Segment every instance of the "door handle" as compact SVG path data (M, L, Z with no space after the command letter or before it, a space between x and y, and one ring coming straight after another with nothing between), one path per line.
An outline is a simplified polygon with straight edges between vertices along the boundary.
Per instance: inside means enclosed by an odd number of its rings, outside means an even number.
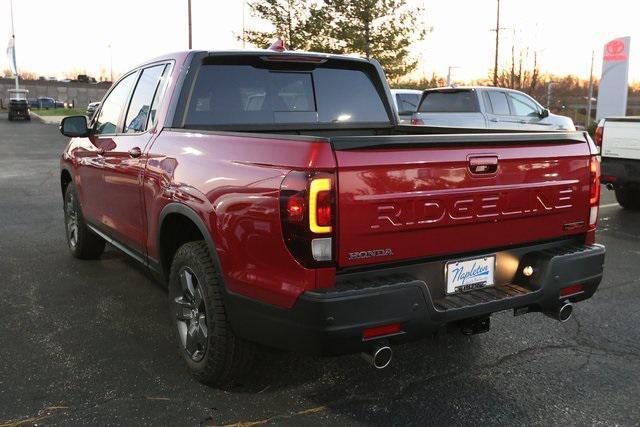
M499 120L495 118L490 118L489 121L492 122L499 122Z
M528 123L527 122L526 120L520 120L519 123L524 124Z
M469 157L468 161L469 163L469 170L474 174L493 174L497 172L498 166L498 157L489 155L490 156L483 156Z
M133 147L128 151L129 155L133 158L137 158L141 156L142 153L140 148L138 147Z

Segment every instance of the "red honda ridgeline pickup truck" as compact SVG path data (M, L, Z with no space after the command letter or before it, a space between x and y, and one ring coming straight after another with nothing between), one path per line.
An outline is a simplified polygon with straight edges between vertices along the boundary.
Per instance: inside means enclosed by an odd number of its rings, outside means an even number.
M71 139L61 158L61 179L68 244L73 256L84 259L100 257L107 241L142 263L168 285L172 319L180 350L193 376L207 384L224 384L247 369L257 343L282 349L319 354L363 353L377 369L390 363L392 345L425 337L446 326L470 334L488 331L490 313L511 309L517 314L541 311L561 321L570 318L573 303L592 297L602 278L605 249L594 242L599 200L599 162L594 144L585 132L520 133L399 125L383 70L375 60L302 52L261 50L216 52L192 51L169 55L138 66L114 84L91 121L79 116L64 119L60 131Z

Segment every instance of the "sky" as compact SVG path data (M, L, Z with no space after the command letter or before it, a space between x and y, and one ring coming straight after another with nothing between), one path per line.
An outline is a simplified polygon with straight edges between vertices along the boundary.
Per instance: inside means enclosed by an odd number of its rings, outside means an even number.
M112 64L116 76L141 62L162 54L187 48L187 0L13 0L18 68L46 76L62 77L63 71L84 70L93 75L109 75ZM595 75L600 76L602 47L610 39L622 36L631 36L630 81L640 81L640 54L640 26L637 22L640 5L628 0L501 0L501 35L500 64L508 66L512 43L519 49L537 50L542 71L560 75L572 74L588 78L592 51L596 51ZM423 25L431 30L425 40L412 45L412 53L421 60L415 76L446 75L450 65L454 81L469 81L487 76L493 67L495 43L495 36L496 0L407 0L413 5L424 7ZM192 0L193 20L193 48L198 49L217 49L242 48L242 43L236 37L242 33L243 0ZM4 51L11 33L9 0L0 0L0 70L8 68L9 63ZM268 24L251 17L249 7L244 7L245 28L268 28Z

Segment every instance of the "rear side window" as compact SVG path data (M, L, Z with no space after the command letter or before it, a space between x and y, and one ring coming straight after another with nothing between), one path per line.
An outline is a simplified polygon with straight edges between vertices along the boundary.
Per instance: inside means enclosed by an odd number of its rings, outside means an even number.
M492 108L494 114L499 115L510 115L509 104L506 96L504 92L496 91L489 91L488 93Z
M158 87L163 70L164 72L165 64L144 69L139 79L133 94L125 121L124 133L136 133L145 131L150 112L153 99Z
M477 99L475 92L467 90L465 91L440 91L426 92L420 105L419 112L424 112L441 113L446 112L450 113L473 112L478 112L479 110Z
M190 97L184 122L185 126L278 124L295 123L380 122L388 123L389 119L381 99L372 82L364 72L350 69L317 68L309 71L287 71L255 67L250 65L236 65L217 64L202 66L197 77Z
M398 111L400 114L407 113L412 113L417 110L420 99L420 94L396 94L396 99L398 107Z

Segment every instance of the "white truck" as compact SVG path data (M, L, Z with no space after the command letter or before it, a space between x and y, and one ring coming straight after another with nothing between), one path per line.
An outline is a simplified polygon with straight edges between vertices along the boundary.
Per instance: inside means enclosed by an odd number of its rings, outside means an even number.
M422 125L484 129L526 130L541 131L575 131L574 122L569 117L553 114L528 95L522 92L510 89L493 87L473 86L471 87L449 87L430 89L425 90L417 110L413 115L411 124Z
M640 210L640 117L620 117L602 119L596 130L596 144L601 146L602 171L601 182L606 185L608 189L614 190L618 203L624 208L631 210Z

